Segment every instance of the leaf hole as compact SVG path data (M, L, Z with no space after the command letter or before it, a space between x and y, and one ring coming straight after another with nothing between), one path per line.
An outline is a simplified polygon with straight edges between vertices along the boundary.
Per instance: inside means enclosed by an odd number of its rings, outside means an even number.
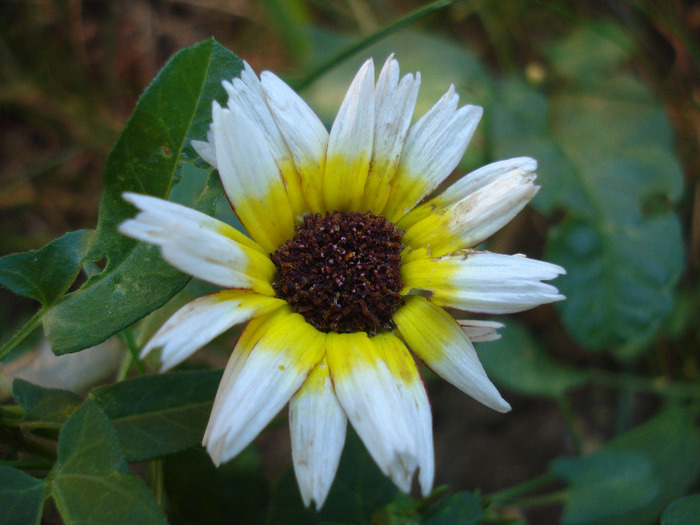
M82 287L85 283L87 281L87 277L84 271L83 272L79 272L75 279L70 286L66 292L66 293L70 293L76 291Z
M108 257L104 256L96 261L91 261L89 267L86 263L86 271L89 277L97 273L101 273L106 268L108 261Z
M92 277L101 273L107 265L107 257L103 257L96 261L84 261L82 264L82 270L77 275L75 279L67 291L67 293L73 292L78 290Z
M648 219L669 213L674 208L667 195L659 191L654 192L650 192L641 199L640 206L642 215Z

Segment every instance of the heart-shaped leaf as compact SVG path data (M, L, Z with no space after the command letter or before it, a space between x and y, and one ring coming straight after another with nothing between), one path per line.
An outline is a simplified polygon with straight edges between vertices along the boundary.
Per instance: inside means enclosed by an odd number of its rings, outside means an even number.
M92 401L86 401L65 424L59 436L57 464L51 472L49 486L57 507L65 524L121 525L125 524L140 525L166 524L166 518L148 489L140 479L131 474L122 455L115 431L106 415Z

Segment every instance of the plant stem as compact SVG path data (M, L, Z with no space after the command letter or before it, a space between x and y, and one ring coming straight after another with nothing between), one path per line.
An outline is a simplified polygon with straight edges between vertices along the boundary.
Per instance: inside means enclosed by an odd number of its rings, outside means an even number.
M0 349L0 361L3 359L23 342L38 328L41 323L41 319L46 310L45 308L41 308L38 312L25 323L14 334Z
M571 404L568 398L564 396L558 396L557 401L558 405L564 419L569 434L571 439L573 448L576 455L581 455L582 447L582 440L576 427L573 410L572 409Z
M150 461L148 464L148 472L147 476L148 484L155 497L157 504L163 509L165 505L164 468L163 459L159 458Z
M0 418L3 424L7 424L9 419L22 421L24 417L24 411L21 406L17 405L6 405L4 406L0 406Z
M590 380L596 384L634 391L644 391L653 392L667 397L680 398L700 398L700 385L693 383L674 382L663 377L651 378L647 378L626 374L614 373L603 370L590 370Z
M313 70L304 78L297 83L292 83L296 91L301 91L309 86L325 73L356 53L368 47L378 41L426 16L462 0L437 0L417 10L394 22L350 46L331 57Z
M523 495L550 484L554 482L558 479L554 474L548 472L541 475L514 486L498 491L487 496L488 499L497 504L508 504Z
M535 496L515 501L511 504L520 508L536 507L560 503L565 500L569 493L569 489L565 489L551 493L538 496Z
M127 328L121 331L120 335L127 347L131 356L131 362L134 363L137 369L138 373L142 376L146 375L145 369L143 364L139 358L139 349L132 332L130 328Z

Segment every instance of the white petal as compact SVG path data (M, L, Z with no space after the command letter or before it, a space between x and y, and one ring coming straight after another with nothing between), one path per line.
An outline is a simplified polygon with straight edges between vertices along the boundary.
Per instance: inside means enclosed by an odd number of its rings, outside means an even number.
M294 469L304 504L308 507L313 500L317 510L323 506L336 474L346 436L347 419L335 395L325 358L311 373L302 387L292 398L289 405L289 418Z
M409 492L415 471L420 468L419 481L425 495L431 491L434 466L430 410L425 391L411 357L394 335L389 333L378 335L371 339L363 332L347 334L327 334L327 357L336 394L347 416L373 458L383 472L404 492Z
M298 172L301 176L303 190L311 210L317 212L325 211L322 193L322 178L325 165L326 151L329 135L324 125L307 104L285 83L270 72L266 71L261 74L261 84L266 96L267 103L276 122L292 154Z
M526 157L520 157L511 159L494 162L484 166L465 175L447 188L440 194L414 209L399 221L400 227L405 230L419 221L441 209L457 203L468 197L472 194L494 182L507 173L517 170L522 172L534 174L538 163L533 159Z
M424 384L418 372L414 359L400 340L392 333L378 334L374 339L375 344L382 354L384 360L393 376L399 391L399 395L404 405L403 409L409 424L413 425L412 431L416 442L419 472L418 479L424 498L430 493L434 479L434 458L431 410Z
M387 60L379 76L375 90L375 124L373 153L363 199L360 210L370 210L377 214L381 214L389 197L389 191L400 162L402 150L411 121L420 85L420 73L413 75L406 75L399 81L399 64L391 55Z
M371 58L363 64L350 86L332 127L328 143L327 156L323 185L324 197L328 211L352 211L356 210L362 197L371 159L374 134L374 68Z
M433 259L412 261L403 266L402 274L413 288L432 292L430 299L435 304L467 311L495 314L519 312L544 304L565 299L555 287L540 281L552 279L565 273L564 269L557 265L520 256L514 256L484 252L473 252Z
M162 364L161 371L165 371L177 365L207 343L231 327L246 321L254 316L263 314L283 305L284 301L276 298L263 296L252 292L237 290L226 290L201 297L190 302L177 311L158 331L143 349L141 353L142 358L149 354L154 348L162 348L161 357Z
M303 217L308 210L301 189L301 181L294 165L292 154L275 121L266 100L266 96L259 79L250 66L244 61L244 68L239 77L234 79L230 82L224 80L223 85L229 96L228 106L232 109L237 109L243 112L260 132L265 141L266 145L277 165L285 185L292 209L295 217Z
M181 271L211 283L228 288L250 288L267 295L275 295L270 284L275 271L273 264L258 245L230 226L190 208L150 196L126 193L122 197L142 210L135 218L123 222L118 228L122 234L160 247L163 258Z
M458 97L451 86L447 93L409 130L404 147L399 168L385 212L386 217L396 222L407 213L423 198L432 191L452 172L459 162L477 126L483 112L481 107L470 105L457 109Z
M461 200L480 189L492 183L510 172L517 171L528 173L534 173L537 168L537 161L528 157L518 157L510 159L498 161L488 164L462 177L443 192L435 199L436 203L443 206Z
M245 328L228 363L217 394L203 441L214 463L218 465L234 457L244 449L284 406L303 383L309 373L322 359L324 350L323 335L305 322L299 314L292 313L290 308L282 307L268 315L255 318Z
M466 248L474 247L500 229L522 210L538 191L539 187L534 184L536 176L533 172L524 170L519 166L509 170L495 169L481 171L470 183L468 176L455 184L458 188L454 189L450 188L444 193L413 210L397 226L405 231L404 242L414 248L429 247L431 254L436 257L448 254ZM463 196L457 200L452 198Z
M292 237L294 230L294 217L281 174L260 128L249 119L245 112L236 106L231 109L223 109L216 104L213 109L214 128L218 169L224 189L237 215L246 229L255 240L269 252L273 251L284 241Z
M248 64L244 61L244 69L241 73L240 78L235 78L230 82L224 80L223 85L229 96L229 108L239 108L257 127L261 131L274 158L278 159L292 157L290 152L267 105L264 92L257 76Z
M435 372L449 382L478 401L491 408L500 412L510 411L510 406L501 396L488 378L471 342L455 320L441 308L430 303L422 296L408 296L404 305L394 314L394 320L401 335L411 349Z

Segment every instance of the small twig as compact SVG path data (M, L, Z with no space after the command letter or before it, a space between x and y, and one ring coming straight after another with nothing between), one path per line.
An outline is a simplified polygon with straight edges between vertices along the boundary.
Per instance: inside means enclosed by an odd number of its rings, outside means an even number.
M341 63L353 55L395 32L409 25L426 16L462 0L438 0L421 8L394 22L350 46L325 61L319 66L313 70L304 78L298 82L291 82L296 91L301 91L309 86L321 76Z

